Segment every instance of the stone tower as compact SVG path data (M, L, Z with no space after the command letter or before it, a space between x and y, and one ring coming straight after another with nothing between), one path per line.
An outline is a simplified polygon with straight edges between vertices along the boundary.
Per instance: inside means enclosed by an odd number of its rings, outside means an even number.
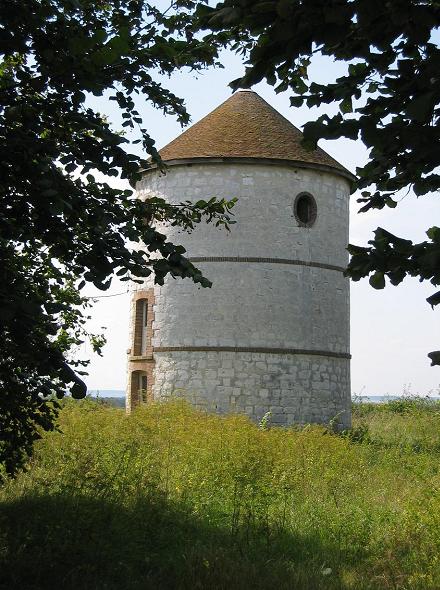
M189 236L172 227L164 228L173 241L186 247L189 259L214 283L211 289L200 288L189 280L167 279L163 287L150 281L136 286L133 295L131 343L129 354L127 411L137 404L171 395L183 396L198 406L221 412L235 411L245 413L258 421L270 410L272 424L283 424L333 421L343 428L350 424L349 283L342 273L347 263L350 183L354 176L321 149L309 152L301 144L302 133L253 91L244 90L236 93L216 109L161 150L161 156L169 168L164 176L153 166L146 171L137 188L140 199L156 195L176 203L186 200L239 197L234 210L236 222L230 233L202 224Z

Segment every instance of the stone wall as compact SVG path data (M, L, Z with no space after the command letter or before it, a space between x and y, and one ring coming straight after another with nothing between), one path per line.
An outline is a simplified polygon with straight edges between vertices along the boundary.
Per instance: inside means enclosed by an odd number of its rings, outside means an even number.
M213 283L211 289L201 289L188 280L183 281L167 280L164 286L155 288L156 301L153 334L153 347L178 346L220 346L312 349L348 353L348 280L338 271L285 264L237 262L205 262L196 264Z
M151 170L138 185L139 197L162 196L171 202L219 197L239 199L234 211L237 222L229 233L209 225L199 225L191 235L163 225L163 230L173 242L183 244L189 256L213 283L212 289L202 289L188 280L167 279L163 287L154 286L148 280L136 289L154 288L155 298L152 346L155 363L153 393L154 398L172 394L175 389L192 399L221 411L232 409L245 412L257 419L270 410L276 423L307 422L328 422L338 415L344 427L350 423L349 339L349 284L341 272L347 263L349 185L346 179L325 171L298 167L224 163L220 164L196 164L170 167L166 175ZM293 206L296 196L303 191L311 193L317 202L317 217L313 227L300 227L294 215Z
M347 263L349 184L346 179L328 172L307 168L225 163L221 164L196 164L170 167L165 176L156 171L147 173L137 186L139 199L157 195L175 203L187 200L195 201L212 197L227 198L238 197L238 204L233 208L237 222L230 233L215 228L211 225L201 224L189 235L174 228L163 227L165 233L172 236L186 247L191 256L229 256L286 258L327 263L343 266ZM312 228L299 227L294 217L293 206L295 198L301 192L309 192L315 197L317 204L317 219Z
M309 422L328 424L332 423L346 429L350 424L350 392L347 386L349 382L349 360L342 358L330 358L321 356L258 353L242 352L174 351L165 353L155 353L156 373L155 390L157 399L173 396L184 397L197 407L221 413L233 411L247 414L256 421L260 421L267 412L271 412L270 422L275 425L303 424Z

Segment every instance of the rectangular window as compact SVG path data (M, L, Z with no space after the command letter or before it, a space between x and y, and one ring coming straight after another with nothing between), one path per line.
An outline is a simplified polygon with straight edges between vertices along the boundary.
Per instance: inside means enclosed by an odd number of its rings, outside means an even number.
M146 355L147 345L148 308L148 302L147 298L137 299L135 306L134 331L133 346L133 354L136 356L142 356Z
M141 351L141 355L146 355L147 349L147 337L148 315L148 301L149 300L145 299L141 301L143 302L142 311L142 328Z

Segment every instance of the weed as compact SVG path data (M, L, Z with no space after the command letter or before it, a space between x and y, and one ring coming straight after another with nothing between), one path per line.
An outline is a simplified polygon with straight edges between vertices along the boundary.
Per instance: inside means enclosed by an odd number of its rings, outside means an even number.
M60 416L59 432L47 433L38 444L28 471L0 488L0 589L47 590L60 587L64 590L225 589L376 590L432 590L440 588L440 412L431 403L406 404L404 412L384 404L355 415L353 429L338 436L321 427L268 428L268 420L259 426L238 415L220 417L197 411L182 401L147 404L127 417L123 411L88 400L81 403L66 402Z

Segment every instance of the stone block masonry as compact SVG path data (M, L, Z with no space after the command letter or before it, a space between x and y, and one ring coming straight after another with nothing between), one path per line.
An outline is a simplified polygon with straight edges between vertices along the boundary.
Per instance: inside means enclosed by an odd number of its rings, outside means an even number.
M166 279L164 285L158 287L149 279L135 289L154 293L154 317L151 328L151 397L156 399L174 395L183 396L198 406L219 412L244 412L257 422L270 410L272 424L284 425L311 422L323 423L336 422L342 429L350 426L349 283L342 273L347 263L349 183L346 178L331 171L291 165L224 161L213 163L195 163L170 166L165 175L153 169L145 173L137 188L140 199L158 195L173 203L197 199L239 197L234 211L236 223L229 232L202 224L189 235L165 224L161 229L173 243L183 244L187 255L213 283L212 289L203 289L188 280ZM294 211L295 198L303 192L311 193L316 203L316 218L310 227L299 224Z
M346 384L349 379L349 360L345 358L331 358L315 355L260 353L192 351L155 352L156 373L153 394L156 399L177 396L186 398L197 407L221 413L232 412L247 413L254 421L260 421L267 412L271 412L271 424L278 425L302 424L312 422L327 424L331 422L344 429L350 426L350 394Z

